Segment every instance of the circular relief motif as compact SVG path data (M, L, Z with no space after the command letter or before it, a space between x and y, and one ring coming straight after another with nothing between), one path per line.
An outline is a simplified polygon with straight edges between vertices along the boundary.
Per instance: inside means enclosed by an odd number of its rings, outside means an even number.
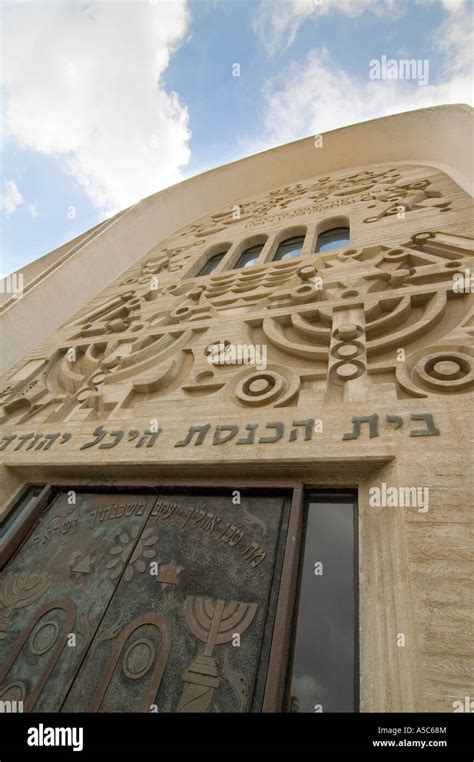
M352 341L362 335L363 331L362 326L354 323L349 323L345 324L341 324L333 331L333 337L343 342L348 342Z
M330 377L332 382L337 385L341 385L362 375L365 371L365 365L361 360L355 359L351 359L353 360L336 362L332 367L330 371Z
M392 286L396 286L403 285L407 279L415 272L414 267L409 269L399 269L394 272L390 274L389 281Z
M467 388L472 383L473 375L472 358L467 355L457 352L442 352L427 356L417 363L414 370L416 375L424 382L431 387L443 389L449 387L452 389L462 389Z
M350 360L355 357L362 352L363 348L362 344L350 343L346 343L342 342L342 343L335 345L332 350L332 355L340 359L346 360Z
M383 258L386 261L395 262L399 261L403 261L408 258L408 253L405 249L401 248L395 248L391 249L384 253Z
M363 249L350 248L338 254L337 259L340 261L344 261L354 259L358 259L362 255Z
M429 181L427 180L418 180L420 181L415 181L409 184L407 187L410 190L424 190L429 185Z
M349 300L358 298L360 296L360 292L356 289L351 289L343 291L340 295L342 297L340 298Z
M133 277L130 277L121 282L119 285L124 286L122 285L127 285L135 283L138 281L137 277Z
M360 366L354 363L348 362L344 362L336 367L336 373L339 378L343 381L352 380L350 379L356 378L361 370Z
M141 638L136 640L126 648L123 658L123 671L126 676L131 679L139 679L147 673L151 667L155 659L156 651L154 643L149 638Z
M408 357L403 368L397 369L397 378L402 387L406 390L416 394L415 386L428 391L434 391L440 393L451 393L466 391L474 385L474 363L471 349L464 347L453 347L447 346L421 350ZM418 393L417 396L423 396Z
M169 315L170 319L174 321L178 322L190 319L193 314L193 308L185 305L181 305L171 311Z
M58 637L60 628L56 621L47 621L39 624L33 633L29 645L30 652L36 655L42 655L52 648Z
M240 400L252 405L256 405L265 404L274 400L280 396L285 385L285 378L275 373L266 371L253 373L239 382L236 388L235 393Z
M106 378L106 373L100 371L96 373L96 374L92 376L90 380L92 385L96 386L102 384Z
M422 245L431 239L435 237L435 233L430 231L425 231L413 235L411 238L412 242L418 245Z
M338 326L333 332L333 337L336 341L331 350L331 356L336 360L332 365L329 372L331 382L339 386L362 375L366 369L365 362L360 357L364 351L364 344L359 340L365 331L361 325L354 323L346 323Z
M234 389L234 398L242 404L250 406L259 406L272 405L279 408L290 402L298 394L300 383L299 378L295 378L289 369L271 365L262 371L246 369L236 377Z
M294 288L290 293L291 298L295 301L303 303L314 300L317 297L318 293L312 285L308 284L304 284Z
M298 271L298 275L302 281L306 281L316 276L316 269L312 266L305 265L305 266L300 267Z

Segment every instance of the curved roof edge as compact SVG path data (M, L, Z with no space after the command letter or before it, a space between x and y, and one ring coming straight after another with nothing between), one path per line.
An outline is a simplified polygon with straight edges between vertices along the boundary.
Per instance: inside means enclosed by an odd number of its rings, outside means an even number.
M366 121L323 133L323 147L317 148L312 136L261 152L201 173L149 196L110 219L105 224L84 233L79 245L61 247L62 256L54 263L47 257L48 267L35 275L26 288L22 298L4 303L0 329L3 335L0 370L5 370L22 357L102 289L172 232L212 211L281 186L333 172L375 164L414 163L430 165L447 173L458 185L471 194L473 181L472 108L463 104L432 107ZM32 320L33 315L41 315L41 320Z
M324 141L335 138L332 148L336 148L336 141L347 139L347 132L351 132L351 138L353 137L355 128L372 131L373 126L378 133L380 128L389 125L390 121L413 117L417 118L422 115L429 117L434 112L448 111L450 116L460 117L455 111L464 112L468 124L474 113L474 109L469 104L448 104L422 109L418 109L388 116L375 118L322 133ZM313 151L314 145L314 134L310 136L269 148L234 161L215 167L193 176L185 179L174 185L145 197L139 203L156 198L170 189L181 187L198 179L212 176L225 170L239 167L249 162L255 163L258 159L265 161L269 158L273 161L276 153L285 151L289 149L295 151L304 150L309 146ZM469 164L452 165L453 172L457 172L459 176L458 184L472 194L474 179L474 158L472 152ZM328 171L336 171L357 165L352 162L348 165L334 166L323 168L318 174ZM382 161L374 160L369 163L391 163L391 158ZM312 177L316 175L312 170L307 177ZM333 154L328 159L334 160L338 158ZM434 162L425 162L434 165Z

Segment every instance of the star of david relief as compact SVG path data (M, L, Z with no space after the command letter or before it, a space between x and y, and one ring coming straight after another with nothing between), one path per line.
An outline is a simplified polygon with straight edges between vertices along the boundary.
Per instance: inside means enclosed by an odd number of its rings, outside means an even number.
M235 217L229 209L209 215L173 234L89 303L79 314L53 334L57 349L42 356L37 352L0 391L0 422L53 422L130 418L137 414L149 415L156 400L226 401L238 407L284 407L297 405L302 394L308 401L369 400L373 385L382 384L396 398L467 392L473 381L472 318L468 310L473 288L456 288L456 280L474 271L473 240L440 226L441 214L452 207L433 178L420 177L427 167L378 168L294 184L241 203ZM295 216L301 226L306 214L317 220L318 209L344 209L354 203L360 222L375 231L402 206L407 214L435 220L437 227L394 241L393 232L388 243L374 234L371 245L264 263L245 269L228 269L205 277L185 276L195 258L220 241L236 245L249 234L248 229L277 218L280 229ZM250 357L235 357L231 363L209 364L209 348L217 342L229 348L235 345L266 347L265 368Z

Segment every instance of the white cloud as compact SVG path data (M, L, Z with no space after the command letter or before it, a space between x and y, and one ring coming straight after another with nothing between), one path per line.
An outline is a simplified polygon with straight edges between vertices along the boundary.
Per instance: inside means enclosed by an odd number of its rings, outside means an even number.
M263 95L262 130L259 138L246 145L246 150L251 153L304 137L375 118L410 110L448 103L470 103L472 99L472 42L469 7L459 6L447 15L433 36L433 48L440 55L443 64L442 75L437 82L421 86L415 82L406 80L372 80L359 77L339 67L325 48L311 50L303 62L290 65L284 74L268 82Z
M397 19L410 9L413 0L261 0L258 9L253 21L253 29L262 44L271 56L282 50L287 50L293 43L300 27L308 19L315 21L322 17L334 14L344 15L353 18L360 16L366 11L378 16L388 15L393 21ZM471 0L414 0L419 5L428 5L441 6L446 12L455 14L460 10L469 8ZM469 15L467 19L468 28L472 26L472 19Z
M455 12L464 6L466 2L470 2L470 0L416 0L416 3L422 5L441 5L443 9L449 12Z
M253 29L269 54L273 55L282 50L286 50L291 46L295 39L300 26L308 19L316 20L321 17L333 13L339 13L353 18L359 16L366 11L379 15L389 13L394 19L403 13L403 8L397 0L318 0L273 0L261 0L258 11L253 22Z
M321 703L321 699L326 697L327 693L327 689L313 676L308 674L303 674L293 678L292 687L292 693L297 699L298 712L314 712L316 703L317 702Z
M185 0L168 2L16 3L3 8L3 82L6 92L5 120L8 132L24 147L59 157L103 214L109 214L182 179L180 170L190 159L187 110L175 93L166 91L161 79L173 52L187 34L189 18Z
M446 72L452 75L472 71L473 47L473 20L471 3L464 5L463 0L444 0L444 5L450 12L435 32L433 42L437 51L443 54L446 58ZM471 96L473 81L471 78Z
M38 208L38 203L36 202L27 205L27 209L29 214L34 218L38 216L39 215Z
M19 191L14 180L4 180L4 191L2 199L2 208L6 216L10 216L15 212L18 206L24 202L23 196Z

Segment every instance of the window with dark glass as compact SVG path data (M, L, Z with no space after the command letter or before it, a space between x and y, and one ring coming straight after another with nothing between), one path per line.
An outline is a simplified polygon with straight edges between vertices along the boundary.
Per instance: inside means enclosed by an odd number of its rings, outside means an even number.
M227 252L223 252L214 255L208 260L200 271L199 270L198 276L203 276L208 275L214 271L223 258Z
M350 231L348 227L342 227L338 228L334 228L318 235L316 250L316 252L324 252L333 249L350 245Z
M285 240L280 244L274 257L274 261L279 261L291 259L300 256L303 246L304 240L304 236L297 236Z
M235 265L235 269L244 268L251 266L255 264L263 248L263 244L260 244L247 249L240 255L240 257Z
M309 494L306 507L306 526L291 680L289 712L353 712L358 710L358 686L356 592L356 540L355 523L356 513L355 496L351 494Z

